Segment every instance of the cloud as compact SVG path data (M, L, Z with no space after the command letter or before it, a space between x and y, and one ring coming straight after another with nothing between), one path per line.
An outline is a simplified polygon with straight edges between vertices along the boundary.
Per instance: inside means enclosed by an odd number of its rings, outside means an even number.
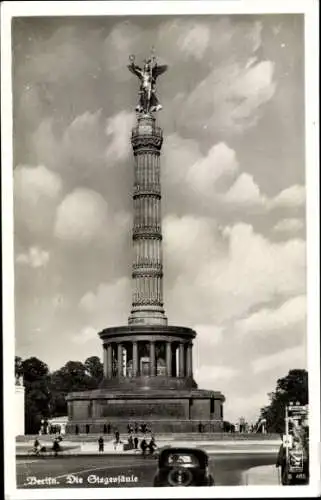
M131 77L126 65L129 55L134 54L140 54L144 49L143 30L131 21L126 20L126 21L116 24L104 41L103 46L103 60L106 70L112 74L119 82L129 80Z
M167 270L171 276L178 277L186 272L190 274L189 280L195 275L205 262L214 262L219 255L220 251L219 239L214 237L218 230L216 221L205 217L199 217L191 215L180 217L169 215L163 220L164 250L166 257L166 266ZM199 263L196 268L195 262Z
M290 187L285 189L278 194L274 199L270 201L270 209L281 208L295 208L303 206L305 203L305 187L301 185L294 185Z
M239 133L257 124L262 112L262 106L271 99L275 91L276 86L273 80L274 65L271 60L256 62L247 67L235 62L229 64L227 63L215 68L207 77L200 82L187 98L180 118L183 123L189 123L195 128L202 127L205 122L212 132Z
M199 368L195 370L195 378L199 386L205 389L211 389L215 386L223 381L229 381L236 376L239 372L235 368L222 365L221 366L204 365Z
M244 319L240 320L235 323L235 331L243 335L255 334L259 334L263 332L277 332L281 330L292 328L298 324L304 323L306 316L306 297L302 295L290 299L283 303L280 307L273 309L264 308Z
M158 30L157 36L154 42L159 54L173 64L182 61L187 61L191 58L209 64L213 59L216 63L230 59L232 54L237 58L245 58L256 51L261 46L261 39L262 23L258 21L246 23L246 26L233 22L232 18L224 17L219 17L213 18L210 23L204 18L179 17L177 16L161 24ZM242 44L238 43L242 39Z
M113 163L118 160L124 160L129 156L131 148L129 139L133 125L134 127L135 119L135 113L123 111L107 120L106 128L106 134L109 141L105 154L107 160Z
M95 67L96 63L94 58L90 57L90 53L94 48L97 43L97 37L98 33L94 31L85 40L81 31L72 25L59 27L54 31L52 35L42 39L42 44L38 44L35 36L28 45L30 57L21 68L33 79L36 74L38 82L55 83L67 80L72 80L80 78L84 74L89 73Z
M91 190L78 188L64 198L58 207L55 224L55 236L61 239L72 242L88 243L91 241L104 235L107 228L108 207L106 202L103 197L96 192Z
M77 168L81 165L85 164L86 168L94 168L101 165L104 159L104 152L106 145L106 136L104 132L105 121L101 110L92 113L88 111L76 117L66 128L63 134L61 142L63 164L68 166L71 164Z
M229 189L221 198L222 202L226 202L233 205L239 205L252 207L253 206L263 206L266 202L266 197L262 196L262 195L258 186L254 181L253 176L246 173L242 173L236 180L235 182Z
M215 221L200 217L181 217L171 216L164 219L164 247L166 258L165 272L169 272L173 284L164 301L168 303L168 315L174 317L177 322L181 321L185 322L187 317L194 324L215 322L219 327L222 321L246 314L254 305L271 301L276 296L287 298L288 296L304 293L305 287L305 243L299 239L275 243L254 232L253 228L250 224L239 223L220 231Z
M236 157L235 151L229 147L224 143L218 143L211 147L206 156L202 157L190 166L186 173L186 182L190 184L191 188L196 190L204 195L209 194L213 194L213 189L218 180L233 175L238 169L238 163Z
M42 199L55 200L59 197L62 187L62 183L59 176L42 165L36 167L32 166L27 166L19 165L15 168L14 177L15 182L14 186L15 192L15 197L19 199L22 198L31 205L36 206L41 203Z
M162 162L162 170L164 190L170 199L172 191L183 202L188 197L190 209L192 203L196 207L206 206L212 213L217 205L226 212L232 209L241 209L245 211L255 211L259 213L270 211L278 208L291 209L301 207L304 203L304 187L297 185L290 186L273 197L269 197L263 193L252 175L246 172L240 172L240 165L235 151L225 141L214 144L204 155L201 151L197 142L190 139L184 139L176 133L169 136L165 141Z
M193 26L190 26L188 30L180 35L177 41L177 44L181 51L187 55L185 56L190 56L198 60L202 59L204 53L208 46L210 39L210 32L209 27L205 25L201 25L195 22Z
M179 134L175 133L165 138L164 142L162 160L162 179L164 186L164 191L172 185L176 186L180 186L181 184L186 185L186 181L187 173L194 163L198 162L202 157L198 143L192 139L183 139Z
M47 231L53 223L56 206L60 199L62 194L62 181L59 175L42 165L38 166L30 166L18 165L14 171L14 195L15 217L16 222L27 226L30 231Z
M231 187L225 193L217 195L222 204L227 204L232 207L242 207L242 209L251 208L251 209L255 208L260 210L269 211L279 208L288 209L295 209L303 206L305 202L305 189L303 186L295 185L283 190L274 197L269 197L262 193L259 186L254 180L253 176L245 172L242 172ZM289 230L289 225L298 226L298 222L286 222L287 227L286 230ZM285 226L283 225L283 231Z
M224 329L220 326L216 326L215 324L199 324L192 327L197 333L199 339L201 339L202 345L206 346L219 344L223 337L223 333Z
M91 341L96 340L96 342L99 338L97 329L91 326L85 326L80 332L73 335L72 339L74 343L79 344L86 344Z
M191 59L198 61L204 57L205 53L211 42L211 30L207 23L201 22L195 19L188 18L184 19L177 17L165 22L160 25L154 42L158 53L172 65L188 61Z
M281 368L282 372L280 373L284 373L291 369L296 368L306 368L306 349L304 345L299 345L294 347L288 348L274 354L262 357L257 359L252 362L252 369L255 374L263 372L275 370L277 368Z
M166 138L164 145L164 149L162 159L162 177L163 189L168 201L175 200L175 207L179 206L183 207L187 200L189 204L189 211L191 211L191 206L196 209L201 205L209 207L213 210L213 204L215 200L219 200L219 193L222 189L223 184L230 181L238 171L239 165L235 151L223 142L217 143L210 147L206 153L202 153L197 142L191 139L184 139L175 133Z
M262 33L263 25L261 21L255 21L253 25L252 30L249 30L247 34L248 39L253 43L252 48L253 52L255 52L260 48L262 41Z
M75 117L65 128L59 137L55 136L53 128L53 120L45 119L34 132L31 139L39 161L45 161L53 170L57 170L66 177L74 177L78 183L87 180L89 168L92 176L98 171L106 173L106 168L109 169L119 162L126 159L130 153L130 139L131 130L135 120L134 112L122 111L106 119L102 110L92 112L87 111Z
M33 132L30 139L30 143L34 152L36 159L38 163L43 163L55 172L59 170L63 167L62 154L62 145L57 139L54 132L54 122L53 118L46 118L44 120L37 124L37 128Z
M289 219L283 219L277 222L277 224L273 227L273 231L278 232L282 232L286 233L291 232L296 232L304 228L304 221L301 219L291 218L287 218Z
M16 260L17 263L29 266L33 268L37 268L44 267L48 264L50 256L49 252L42 249L38 247L30 247L27 253L21 253L17 255Z
M86 317L94 327L100 329L121 324L122 321L127 323L127 317L123 315L129 312L131 287L129 279L124 277L122 277L110 283L103 283L99 284L95 291L89 291L79 300L79 309L85 313Z

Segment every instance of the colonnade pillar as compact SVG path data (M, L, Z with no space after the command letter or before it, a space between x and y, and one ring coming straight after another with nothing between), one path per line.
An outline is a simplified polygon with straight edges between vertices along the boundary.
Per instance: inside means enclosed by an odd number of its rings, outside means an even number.
M192 355L192 343L190 343L187 345L186 358L186 375L190 377L193 375Z
M169 377L175 376L180 377L193 377L192 342L187 343L181 342L178 345L178 360L175 355L176 375L173 371L173 354L172 350L173 344L171 341L164 341L166 346L165 350L166 374ZM112 343L106 343L103 348L103 363L104 377L108 379L113 378L113 350ZM139 341L132 341L132 376L136 378L139 374ZM150 376L156 376L157 368L155 342L155 340L149 340ZM117 363L116 376L121 377L123 374L123 344L114 342L116 350L117 348Z
M103 347L103 369L104 377L107 378L108 376L108 368L107 347L105 344Z
M132 349L133 357L133 377L136 377L138 372L138 346L136 341L134 341L133 344L133 351Z
M121 377L122 373L122 345L123 344L119 343L117 345L117 363L118 373L118 377Z
M113 345L109 344L107 346L107 376L108 378L112 378L112 346Z
M152 341L150 343L150 372L151 376L155 376L156 374L156 368L155 349L155 343L156 342Z
M172 346L171 342L166 342L166 360L167 376L171 377L172 375Z
M180 377L184 377L185 373L185 366L184 345L185 344L181 343L179 345L179 375Z

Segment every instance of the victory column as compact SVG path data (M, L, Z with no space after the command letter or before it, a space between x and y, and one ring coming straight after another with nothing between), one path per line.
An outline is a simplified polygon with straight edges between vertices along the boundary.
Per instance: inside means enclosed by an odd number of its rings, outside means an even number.
M164 310L161 215L161 175L160 156L163 139L162 129L156 125L154 114L162 108L156 93L156 79L167 70L167 65L158 65L154 56L144 61L143 67L136 65L134 56L130 56L129 70L140 80L139 101L136 107L137 122L132 131L131 141L134 155L133 221L132 306L127 325L107 328L99 333L103 346L104 379L97 390L71 393L67 396L69 421L66 432L102 432L106 422L116 426L123 432L129 422L145 422L156 432L196 432L201 422L205 431L223 431L223 408L224 396L218 391L200 390L193 378L193 368L192 347L196 332L188 327L168 325Z

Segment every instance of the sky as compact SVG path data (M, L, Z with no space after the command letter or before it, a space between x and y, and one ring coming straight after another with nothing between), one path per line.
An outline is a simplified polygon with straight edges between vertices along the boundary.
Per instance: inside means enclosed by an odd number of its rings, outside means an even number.
M159 62L170 66L157 82L158 96L164 108L157 115L158 125L164 129L164 142L161 157L165 311L170 324L193 327L198 333L194 346L194 376L200 388L219 390L226 396L225 419L235 421L242 416L253 422L278 382L292 368L306 368L306 263L305 218L304 81L304 35L302 15L266 15L208 16L60 17L16 18L13 23L13 71L15 310L16 354L22 357L38 356L54 371L70 360L84 360L91 355L103 356L98 332L105 327L126 324L131 304L131 245L133 160L129 138L137 102L138 81L127 69L129 55L134 54L139 64L154 46Z

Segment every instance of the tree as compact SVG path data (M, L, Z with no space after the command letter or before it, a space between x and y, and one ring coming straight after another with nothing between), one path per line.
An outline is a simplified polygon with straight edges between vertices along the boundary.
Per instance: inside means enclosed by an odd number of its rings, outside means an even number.
M284 433L285 429L285 407L291 402L295 403L298 402L302 405L308 404L308 374L306 370L300 369L293 369L284 377L277 380L277 386L275 391L269 394L270 401L269 405L261 409L261 415L260 419L265 418L268 432Z
M228 432L226 433L233 432L235 431L235 426L231 423L227 421L223 421L223 432Z
M86 359L84 364L86 371L87 375L89 375L92 379L93 384L93 388L97 388L102 380L103 378L103 365L100 360L98 356L93 356Z
M84 364L78 361L69 361L60 369L54 372L51 377L50 386L52 402L51 412L53 416L61 416L67 414L67 406L66 397L69 392L87 390L93 388L93 379L86 373L86 369Z
M48 418L50 415L50 404L51 396L49 388L49 383L50 379L48 366L36 357L31 357L21 362L21 370L24 377L25 393L25 424L27 433L37 433L40 427L41 418ZM19 368L19 359L17 360L17 365Z
M103 377L103 366L99 358L95 356L89 357L84 363L77 361L69 361L61 368L51 374L47 365L36 357L32 357L25 360L18 356L15 356L15 372L16 376L24 375L25 395L25 422L26 432L33 434L39 431L41 420L56 416L62 416L67 414L67 406L66 397L69 392L90 390L98 387Z

